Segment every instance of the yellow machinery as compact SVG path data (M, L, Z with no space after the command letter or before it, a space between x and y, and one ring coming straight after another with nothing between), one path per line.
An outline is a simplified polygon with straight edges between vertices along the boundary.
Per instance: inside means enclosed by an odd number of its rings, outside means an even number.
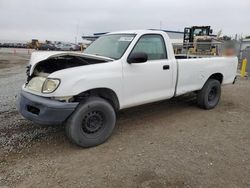
M216 37L209 34L212 34L212 29L211 31L210 26L193 26L189 28L186 27L184 30L184 34L183 45L184 50L186 50L188 54L199 55L218 55L218 50L216 45L214 45L214 42L216 42ZM219 43L218 40L217 43Z
M41 45L41 43L36 39L32 39L31 42L27 43L27 48L36 49L38 50Z

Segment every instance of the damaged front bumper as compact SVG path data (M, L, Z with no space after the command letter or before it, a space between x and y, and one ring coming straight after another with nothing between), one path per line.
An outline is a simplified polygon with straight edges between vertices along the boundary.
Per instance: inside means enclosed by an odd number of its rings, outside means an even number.
M79 103L73 103L61 102L57 101L47 98L34 95L24 91L21 91L18 101L18 109L21 114L26 118L38 124L45 125L59 125L63 123L73 112L76 108Z

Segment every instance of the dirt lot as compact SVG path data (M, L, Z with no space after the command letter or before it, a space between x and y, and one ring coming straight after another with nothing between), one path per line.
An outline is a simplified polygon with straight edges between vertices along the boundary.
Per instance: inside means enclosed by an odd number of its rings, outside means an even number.
M228 187L250 187L250 80L239 80L236 85L223 87L222 98L217 108L207 111L197 108L193 96L185 96L174 99L127 110L119 113L117 127L112 137L104 144L94 148L82 149L69 143L64 134L63 127L40 127L26 120L19 115L15 107L16 97L21 86L25 79L25 65L29 57L28 54L23 53L15 55L0 51L0 158L0 187L145 187Z

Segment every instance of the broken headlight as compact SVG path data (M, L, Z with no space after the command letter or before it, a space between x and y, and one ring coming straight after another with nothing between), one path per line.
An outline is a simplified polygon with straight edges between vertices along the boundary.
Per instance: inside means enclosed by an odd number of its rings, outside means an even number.
M43 85L46 79L47 78L41 77L35 77L31 79L26 86L26 88L27 88L34 91L39 92L41 92Z
M42 93L51 93L55 91L58 87L60 83L60 80L59 79L55 79L47 78L44 83L42 87Z

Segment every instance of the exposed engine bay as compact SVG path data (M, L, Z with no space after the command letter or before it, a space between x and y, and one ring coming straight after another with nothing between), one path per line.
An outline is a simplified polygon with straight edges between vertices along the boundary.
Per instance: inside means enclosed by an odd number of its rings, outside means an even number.
M60 80L51 79L47 79L47 78L51 73L65 69L81 66L91 65L92 64L105 63L111 61L103 58L96 57L90 57L86 55L64 54L59 54L61 55L52 56L33 65L34 67L32 74L30 74L31 66L31 65L27 67L27 76L28 76L26 84L26 88L38 92L48 93L53 92L53 90L57 88L60 83Z
M84 57L78 56L69 55L65 55L63 56L59 56L47 59L42 61L37 64L34 70L34 76L46 76L56 71L62 70L64 69L71 68L79 66L83 66L92 64L103 63L108 62L108 61L91 58Z

